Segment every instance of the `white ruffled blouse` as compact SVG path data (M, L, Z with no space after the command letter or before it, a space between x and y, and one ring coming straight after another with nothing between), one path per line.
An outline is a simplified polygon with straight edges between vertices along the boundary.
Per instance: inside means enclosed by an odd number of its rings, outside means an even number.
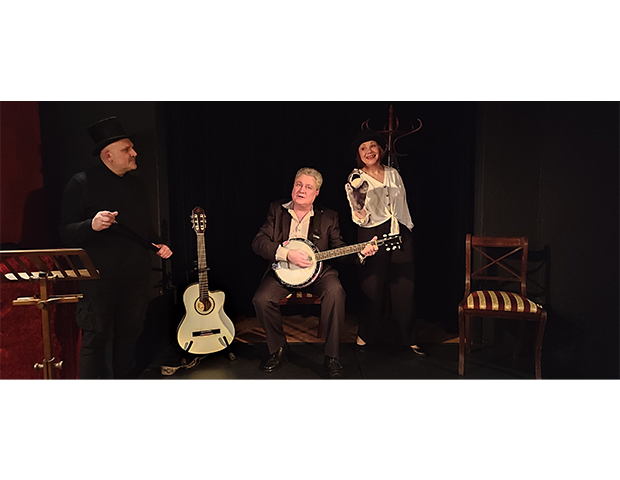
M353 171L360 174L362 181L367 181L369 185L365 204L363 209L366 213L365 217L361 219L356 216L352 209L352 220L361 227L370 228L377 226L389 220L391 221L390 234L396 234L400 233L399 222L406 226L410 231L414 226L411 218L408 206L405 187L401 177L397 170L391 167L384 165L385 170L384 179L384 183L380 182L362 170L357 169Z

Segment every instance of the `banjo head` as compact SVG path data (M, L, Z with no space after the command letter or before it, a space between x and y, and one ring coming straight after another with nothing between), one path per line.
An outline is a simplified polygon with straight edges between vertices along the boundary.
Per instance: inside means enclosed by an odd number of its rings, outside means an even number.
M318 250L313 243L306 239L302 238L294 238L289 240L286 246L289 249L297 249L306 252L312 263L309 267L301 268L288 262L279 262L274 265L274 271L282 284L290 288L302 288L312 283L318 276L322 269L322 263L316 261L316 256Z

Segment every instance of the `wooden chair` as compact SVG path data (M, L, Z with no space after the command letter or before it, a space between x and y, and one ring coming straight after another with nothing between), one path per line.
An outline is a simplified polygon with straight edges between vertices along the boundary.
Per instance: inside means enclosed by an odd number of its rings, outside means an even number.
M470 318L477 317L512 319L536 322L535 359L535 379L541 379L541 354L543 337L547 316L545 309L528 298L526 288L528 249L528 237L496 237L474 236L466 234L466 271L464 296L458 307L459 323L459 375L464 375L465 354L471 352ZM478 286L485 289L473 289L474 283Z
M289 306L293 307L297 306L316 305L321 305L321 301L320 297L315 296L309 293L306 293L299 291L290 294L279 302L279 307L285 306ZM319 314L319 319L316 336L318 339L322 338L322 323L320 313Z

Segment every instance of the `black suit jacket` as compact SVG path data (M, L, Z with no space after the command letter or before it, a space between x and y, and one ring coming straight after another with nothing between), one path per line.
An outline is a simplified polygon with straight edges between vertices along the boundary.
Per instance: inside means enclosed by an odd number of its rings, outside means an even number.
M278 246L288 239L291 222L291 215L282 205L288 201L286 200L272 202L269 207L267 218L254 238L252 244L252 248L254 252L270 262L275 261L275 256ZM321 217L319 239L315 244L319 251L323 251L346 246L341 235L339 224L338 214L334 211L314 204L315 215L319 209L321 212ZM308 236L312 241L312 231L309 231ZM324 268L329 267L324 264Z

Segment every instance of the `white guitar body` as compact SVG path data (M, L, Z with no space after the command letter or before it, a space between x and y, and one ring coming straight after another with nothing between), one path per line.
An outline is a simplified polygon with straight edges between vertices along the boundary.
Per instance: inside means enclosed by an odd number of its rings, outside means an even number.
M206 226L206 219L203 208L195 207L192 212L192 224L197 235L198 267L199 282L189 285L185 291L183 297L186 313L177 329L177 341L181 348L188 353L201 355L213 353L224 349L231 344L235 336L235 329L233 323L223 310L225 295L222 291L210 291L208 287L208 281L204 233Z
M205 305L200 301L199 284L195 283L189 286L185 291L183 297L186 313L177 330L177 340L182 349L193 354L208 354L223 350L232 343L235 336L235 329L233 323L223 310L225 295L223 291L209 291L209 305Z

